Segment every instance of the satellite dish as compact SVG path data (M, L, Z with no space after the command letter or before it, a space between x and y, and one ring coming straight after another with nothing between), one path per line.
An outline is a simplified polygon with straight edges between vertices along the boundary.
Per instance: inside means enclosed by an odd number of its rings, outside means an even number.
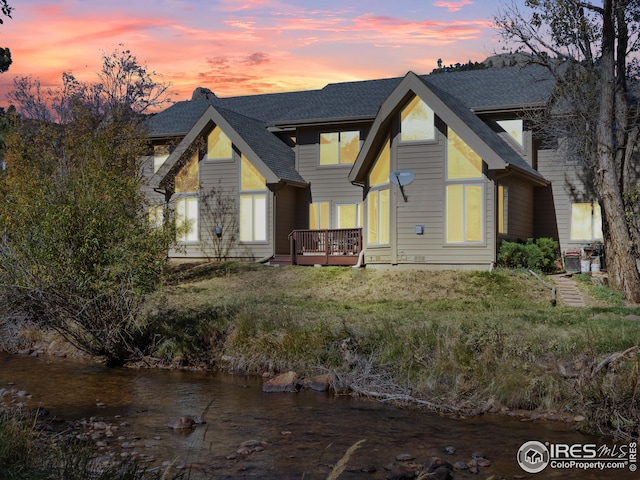
M409 184L413 181L415 177L415 173L410 170L395 170L390 173L390 182L401 187Z
M403 187L413 181L415 177L415 173L410 170L395 170L390 173L390 179L391 183L399 186L403 197L404 201L407 202L407 197L404 191Z

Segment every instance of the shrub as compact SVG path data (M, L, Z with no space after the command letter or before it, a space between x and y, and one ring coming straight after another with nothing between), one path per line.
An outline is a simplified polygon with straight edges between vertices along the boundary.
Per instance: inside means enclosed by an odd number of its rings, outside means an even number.
M524 243L503 241L498 252L498 265L509 268L524 268L538 270L548 273L555 271L557 268L556 264L559 247L557 241L550 238L541 238L537 239L529 239Z

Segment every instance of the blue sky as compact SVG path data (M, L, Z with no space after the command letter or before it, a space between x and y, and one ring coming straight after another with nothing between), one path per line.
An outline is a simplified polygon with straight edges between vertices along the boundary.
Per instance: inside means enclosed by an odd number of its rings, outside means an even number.
M0 26L0 46L11 48L14 62L9 71L0 76L0 106L7 105L4 96L16 76L31 75L47 87L59 84L63 71L71 72L82 80L93 80L100 67L102 52L111 53L122 44L150 69L163 75L164 81L171 83L174 100L188 99L195 87L204 86L223 96L320 88L333 82L400 76L411 70L421 74L431 72L440 57L445 64L481 60L503 49L491 20L504 2L499 0L397 0L393 2L372 0L339 1L233 0L65 0L56 1L8 0L14 8L13 17Z

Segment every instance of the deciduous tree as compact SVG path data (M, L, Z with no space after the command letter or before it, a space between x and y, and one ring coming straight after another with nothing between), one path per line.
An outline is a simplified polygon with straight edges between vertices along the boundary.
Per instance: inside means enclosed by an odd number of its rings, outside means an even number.
M575 0L526 0L524 10L515 3L496 18L496 23L506 40L532 55L533 61L546 65L558 81L555 93L539 125L548 135L560 140L568 156L582 160L583 175L602 208L604 241L610 285L622 292L627 300L640 304L640 234L638 212L637 151L640 128L640 114L637 93L638 84L638 59L640 24L640 3L636 0L604 0L598 3Z
M17 79L12 95L21 116L7 139L5 156L6 170L0 181L0 305L6 311L28 317L58 331L78 347L90 353L105 356L109 363L118 363L140 351L145 346L146 334L139 310L145 296L158 286L166 259L166 252L175 235L169 227L160 229L152 228L145 203L141 159L149 153L149 144L143 128L143 117L134 109L149 104L148 90L140 90L123 102L106 93L101 84L81 83L69 74L64 74L62 87L42 93L38 82L27 78ZM105 61L104 75L110 75L110 64ZM124 68L138 69L137 61Z

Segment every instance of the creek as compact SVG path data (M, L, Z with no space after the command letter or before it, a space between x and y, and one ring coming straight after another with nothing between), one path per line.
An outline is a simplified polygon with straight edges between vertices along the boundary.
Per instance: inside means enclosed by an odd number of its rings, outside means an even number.
M49 416L70 421L98 417L119 426L116 435L105 449L118 450L126 441L129 454L143 455L151 464L172 461L174 467L190 469L190 478L307 480L326 479L334 465L355 442L366 440L351 456L340 479L384 479L388 474L384 467L394 462L397 455L410 452L418 465L437 455L451 463L469 460L473 452L481 451L492 463L475 475L463 470L456 471L455 478L497 479L524 478L637 478L637 474L624 470L547 469L534 476L523 471L515 459L520 446L529 441L569 444L591 443L613 445L613 440L598 439L575 432L575 424L546 421L525 422L507 415L493 414L464 419L455 419L419 410L398 408L377 402L304 390L297 393L262 393L260 378L207 372L167 370L110 369L98 364L68 359L0 354L0 389L18 389L29 393L28 406L47 408ZM168 429L167 422L184 415L202 416L206 423L186 432ZM258 450L246 455L237 455L240 444L250 440L263 442ZM453 456L442 453L445 446L456 447ZM374 466L376 471L362 472L362 466Z

